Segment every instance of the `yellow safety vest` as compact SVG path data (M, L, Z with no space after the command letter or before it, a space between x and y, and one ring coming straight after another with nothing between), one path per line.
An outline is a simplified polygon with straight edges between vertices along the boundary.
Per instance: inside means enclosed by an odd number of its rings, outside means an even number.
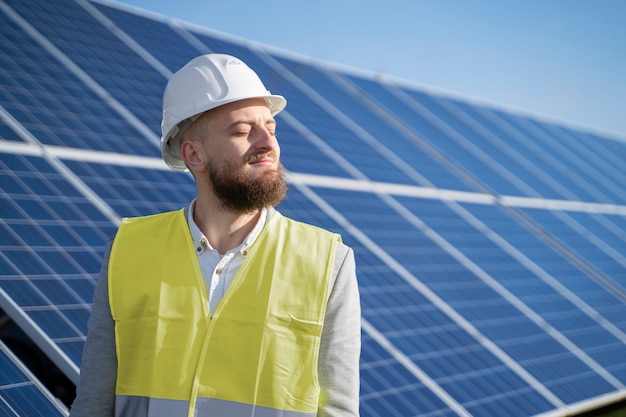
M183 210L145 217L123 219L112 248L109 264L109 299L114 320L118 366L116 389L116 416L148 416L152 417L207 416L307 417L316 415L320 396L317 368L320 341L336 247L341 236L284 217L276 211L253 245L212 317L209 311L208 294L200 271L194 246Z

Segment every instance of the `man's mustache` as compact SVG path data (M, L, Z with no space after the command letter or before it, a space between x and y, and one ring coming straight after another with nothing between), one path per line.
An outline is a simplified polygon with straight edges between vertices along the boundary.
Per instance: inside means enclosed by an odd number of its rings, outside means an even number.
M262 152L253 154L246 157L245 162L248 163L252 163L262 159L269 158L273 160L277 160L277 156L275 152L271 151L269 152Z

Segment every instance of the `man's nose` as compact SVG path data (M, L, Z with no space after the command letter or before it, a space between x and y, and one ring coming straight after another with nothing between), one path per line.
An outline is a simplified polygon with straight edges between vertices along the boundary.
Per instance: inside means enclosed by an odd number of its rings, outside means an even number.
M258 129L254 144L256 148L262 149L273 150L278 147L278 141L276 135L272 133L272 132L265 128Z

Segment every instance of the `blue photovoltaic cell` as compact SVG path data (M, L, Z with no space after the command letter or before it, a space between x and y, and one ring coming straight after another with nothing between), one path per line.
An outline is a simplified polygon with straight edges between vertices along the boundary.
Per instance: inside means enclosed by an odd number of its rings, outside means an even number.
M533 135L526 134L497 116L488 109L476 106L471 106L459 101L448 100L448 105L455 109L460 115L482 125L492 135L499 139L500 146L510 149L517 154L517 158L529 166L528 175L523 177L542 197L561 199L609 202L599 189L589 182L589 178L585 175L580 176L580 169L573 169L565 163L564 152L560 149L555 152L547 150L549 142L554 142L553 137L537 137Z
M152 129L157 129L160 124L161 93L166 83L166 78L159 73L138 56L109 30L96 21L90 14L75 2L56 0L41 2L24 2L20 0L4 1L25 19L44 36L52 40L55 46L59 49L116 99L129 109L141 121Z
M558 191L561 186L534 164L534 156L525 157L509 144L507 140L488 129L485 125L467 117L454 106L452 101L439 97L413 93L412 98L429 112L437 120L444 123L450 131L449 135L453 137L466 151L475 156L474 160L461 154L457 162L461 165L465 166L468 171L480 177L481 182L486 183L494 193L504 195L524 195L532 197L555 198L564 198ZM440 135L433 135L434 141L439 142ZM492 170L486 169L485 166L493 167Z
M18 360L3 342L0 342L0 416L14 417L16 416L39 417L67 416L67 412L62 405L58 404L58 400L54 399L48 391L27 371L25 366Z
M457 265L458 273L449 274L449 267L459 262L425 237L420 238L420 232L399 216L386 212L382 202L377 202L375 197L365 194L323 191L323 196L341 212L352 220L354 225L369 236L415 275L428 284L434 292L481 331L489 332L492 326L503 326L510 322L534 328L531 342L521 350L519 337L512 345L503 339L499 346L518 362L526 361L530 364L534 361L544 361L548 352L557 357L570 357L573 363L578 363L578 367L554 367L555 375L551 375L553 380L539 381L549 386L558 395L570 401L582 400L577 396L585 393L582 389L588 382L581 379L579 388L573 375L586 376L593 373L588 367L572 356L568 349L555 341L552 336L530 321L525 314L496 292L493 288L466 269L464 265ZM500 275L506 277L507 271L503 267L507 256L495 246L486 241L483 235L471 231L466 223L447 210L441 202L407 201L402 200L405 204L412 203L411 210L422 220L445 238L449 233L452 245L463 252L479 266L489 272L488 267L495 263ZM357 212L360 205L371 207L380 204L376 223ZM600 394L611 390L610 385L597 376L593 388ZM479 369L484 373L487 367L483 360L475 359L474 375ZM424 347L412 344L419 351L423 351ZM462 357L461 352L455 352L455 358ZM406 320L418 324L417 318ZM528 279L533 279L532 275L527 271ZM557 315L558 320L563 320L563 315ZM458 345L468 346L467 341ZM517 262L509 261L515 266ZM466 362L471 365L472 359Z
M95 282L95 277L100 268L105 241L113 232L113 225L96 210L68 184L66 180L41 158L0 153L0 199L0 224L5 245L0 256L0 284L9 297L21 308L24 314L46 333L77 366L80 362L88 317Z
M405 101L392 92L392 87L386 87L377 82L359 77L345 77L365 93L388 114L395 118L397 122L410 129L420 142L434 150L442 160L452 160L456 163L455 169L474 181L481 180L482 184L480 189L473 188L476 192L484 188L496 193L498 188L507 189L509 194L518 193L513 191L515 186L494 170L492 166L477 156L467 144L466 139L458 135L438 119L436 115L413 101L405 93ZM464 189L454 185L453 189ZM480 166L480 170L475 169Z
M295 74L310 87L320 94L333 97L331 104L340 107L342 111L370 135L378 138L379 142L401 158L416 172L426 179L419 184L424 186L432 185L442 188L461 190L471 190L467 183L449 171L449 169L442 165L442 159L437 159L438 155L433 156L432 151L414 138L409 138L405 134L362 103L359 97L354 97L340 87L327 73L320 69L285 59L280 59L281 64L287 69ZM368 164L363 161L355 164L363 169L369 169Z
M551 324L565 335L570 337L579 346L605 367L610 363L614 374L624 383L624 365L622 359L626 329L626 307L624 303L624 295L598 281L570 263L562 255L521 225L504 221L506 214L493 207L465 205L468 209L518 249L550 277L540 281L523 271L516 271L514 275L506 273L497 281L509 288ZM611 322L616 328L611 331L605 327L601 317ZM555 282L561 289L560 293L555 290L555 285L547 286L551 282ZM500 260L496 267L501 268ZM576 302L576 306L571 304L572 300Z
M626 142L381 80L336 70L330 65L305 61L199 28L105 2L5 0L0 11L0 104L7 117L0 121L0 280L1 306L74 381L86 334L92 295L106 243L115 235L118 219L178 209L187 205L197 192L192 176L150 165L158 160L162 93L168 71L175 71L193 56L210 51L238 55L259 74L270 91L287 97L288 108L277 117L282 160L290 174L328 178L312 186L291 183L288 198L278 206L285 215L340 233L355 252L362 306L361 409L362 417L471 415L478 417L529 416L567 409L600 398L623 394L626 383L626 234L626 172ZM38 386L1 361L0 372L5 379L0 394L7 404L21 404L14 416L58 415ZM161 64L157 68L98 19L99 12ZM6 9L14 11L55 47L49 48ZM154 158L141 164L103 151ZM114 106L100 95L100 87L118 103ZM66 147L61 155L41 144ZM390 183L372 191L371 182ZM29 140L30 148L10 146ZM66 56L75 66L62 63Z
M0 68L0 77L3 81L3 87L0 91L0 105L39 141L44 144L128 153L139 153L158 155L158 148L149 146L133 127L116 115L114 111L67 70L47 51L42 48L9 18L0 11L0 47L2 51L3 64ZM2 139L17 140L17 134L0 121Z
M365 365L361 369L362 378L363 382L361 386L361 414L366 415L378 416L393 415L432 415L453 416L457 414L452 410L420 382L415 380L412 376L408 375L406 370L399 366L395 360L366 335L363 338L362 361Z
M159 212L179 209L187 205L195 195L196 188L191 175L162 169L143 169L114 165L89 163L74 161L65 162L81 180L97 193L121 217L132 217L158 213Z
M105 4L93 3L95 7L115 23L122 30L129 35L156 58L172 72L177 70L188 61L199 54L210 52L207 48L199 50L184 39L173 29L166 23L162 21L157 21L150 18L120 10Z
M625 248L625 242L617 236L610 235L604 226L592 223L580 215L577 217L585 223L577 222L567 214L559 212L551 212L543 210L533 210L527 209L522 211L550 235L556 237L560 244L586 261L589 266L593 268L605 279L613 281L616 285L626 292L626 283L618 279L623 272L626 265L625 251L619 249Z
M566 130L561 129L557 131L547 123L539 123L534 120L493 110L486 110L485 112L516 131L531 141L535 141L545 156L549 163L560 167L571 180L564 184L572 184L573 190L580 184L588 184L587 193L594 189L595 198L592 202L623 204L626 200L623 190L626 183L624 171L619 168L620 164L616 159L617 155L612 148L617 147L623 149L623 145L617 140L611 147L607 146L610 141L593 141L594 146L590 148L581 137L569 135Z
M626 175L623 169L624 141L614 141L600 140L591 134L584 133L575 131L571 129L553 124L544 124L537 125L542 130L553 136L560 142L571 149L578 156L581 166L587 165L588 171L599 173L593 176L600 179L604 186L608 186L611 190L616 191L621 198L618 202L623 202L623 194L619 193L619 189L626 183ZM532 120L528 122L532 125L536 125L535 121ZM621 150L621 154L614 151ZM583 161L588 161L586 165Z

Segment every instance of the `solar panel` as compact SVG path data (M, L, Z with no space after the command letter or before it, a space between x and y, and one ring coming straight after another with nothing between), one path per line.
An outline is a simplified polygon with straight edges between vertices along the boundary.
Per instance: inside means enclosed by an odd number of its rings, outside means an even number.
M28 369L11 351L4 343L0 341L0 416L35 416L47 417L67 415L67 409L56 399L45 388L32 374Z
M455 97L443 96L399 81L383 80L293 56L216 32L104 1L4 0L0 3L0 84L0 306L73 382L77 382L92 296L105 245L114 234L120 218L181 208L195 195L195 185L190 175L169 171L159 158L160 98L168 76L192 57L209 51L237 55L257 71L271 91L286 96L290 104L278 117L278 132L291 190L279 209L286 215L339 232L355 251L362 303L361 414L365 416L530 416L581 410L626 398L626 206L625 141ZM7 384L21 384L19 377L11 377ZM25 409L15 415L40 415Z

